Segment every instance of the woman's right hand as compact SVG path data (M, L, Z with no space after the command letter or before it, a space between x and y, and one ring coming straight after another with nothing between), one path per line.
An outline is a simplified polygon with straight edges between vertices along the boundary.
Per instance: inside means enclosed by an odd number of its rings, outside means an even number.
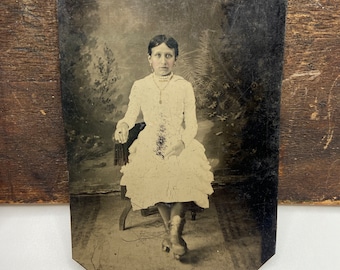
M114 134L114 139L120 143L123 144L127 142L129 131L129 127L125 122L121 122L116 128L116 130Z

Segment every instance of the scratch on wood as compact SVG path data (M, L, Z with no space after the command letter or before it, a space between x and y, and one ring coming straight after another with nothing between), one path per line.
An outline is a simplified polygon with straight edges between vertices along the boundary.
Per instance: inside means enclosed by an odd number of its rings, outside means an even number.
M316 104L310 104L308 105L312 108L314 108L314 112L311 115L310 119L313 120L318 120L320 119L318 106L316 105L318 102L318 100L316 96L314 103Z
M302 73L297 72L289 76L287 79L283 80L284 82L288 80L290 80L295 78L306 77L304 76L309 76L311 77L307 80L313 80L322 74L321 73L319 70L310 70L312 71L304 72L300 72Z
M12 94L14 98L20 107L20 108L24 108L23 107L21 103L14 92L12 92Z
M327 104L327 112L328 126L328 130L327 134L323 137L321 141L324 141L325 139L325 143L323 149L326 150L331 142L332 142L334 134L335 121L334 120L334 109L332 105L334 87L338 86L338 81L340 77L340 75L339 74L333 83L331 88L329 92Z

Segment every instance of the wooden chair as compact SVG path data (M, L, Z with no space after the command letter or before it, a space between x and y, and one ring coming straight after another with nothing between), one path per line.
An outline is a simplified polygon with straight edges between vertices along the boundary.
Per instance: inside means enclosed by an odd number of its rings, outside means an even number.
M123 144L116 143L114 149L114 165L124 166L128 162L128 158L129 154L128 150L131 145L138 136L138 135L145 127L146 125L143 121L142 123L138 123L130 130L127 142ZM130 200L125 196L127 191L126 186L121 186L121 199L124 200L124 207L119 219L119 230L125 230L126 219L128 215L132 208ZM191 212L191 219L194 220L196 219L196 212L204 210L192 202L188 205L187 210ZM153 214L158 213L157 207L151 207L141 210L142 216L148 216Z

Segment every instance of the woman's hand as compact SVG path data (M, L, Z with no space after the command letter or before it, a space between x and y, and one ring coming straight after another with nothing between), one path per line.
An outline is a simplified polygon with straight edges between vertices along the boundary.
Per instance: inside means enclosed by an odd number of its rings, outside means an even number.
M179 156L184 149L185 147L184 142L181 140L179 140L173 147L166 152L164 157L167 158L168 158L174 155L177 156Z
M129 127L125 122L121 122L116 128L116 130L114 134L114 139L120 143L123 144L127 142L129 131Z

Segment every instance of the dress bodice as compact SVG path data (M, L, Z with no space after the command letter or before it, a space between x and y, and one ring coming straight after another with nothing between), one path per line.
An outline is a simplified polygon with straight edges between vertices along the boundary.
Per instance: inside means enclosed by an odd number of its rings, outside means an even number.
M146 127L144 132L151 136L157 136L160 130L165 130L167 138L171 140L182 140L186 146L193 140L197 132L197 126L195 100L193 89L190 83L180 76L174 75L164 89L160 89L156 84L152 74L142 79L135 82L132 87L129 99L130 99L128 108L124 118L119 122L125 122L132 128L141 110Z

